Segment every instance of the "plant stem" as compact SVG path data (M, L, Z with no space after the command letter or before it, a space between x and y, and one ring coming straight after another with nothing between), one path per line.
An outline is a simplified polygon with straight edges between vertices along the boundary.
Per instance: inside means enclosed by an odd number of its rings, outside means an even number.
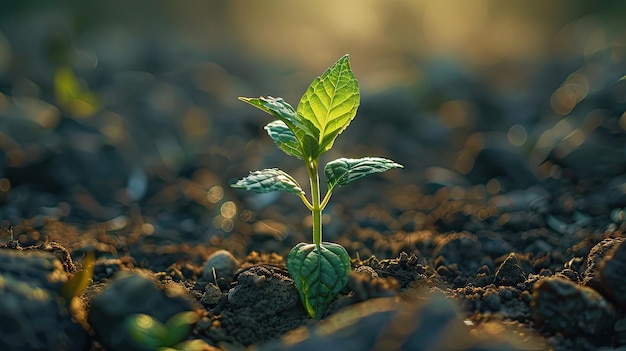
M311 188L312 208L311 208L313 220L313 243L319 247L321 243L322 239L322 208L320 205L320 190L319 183L318 164L318 160L311 160L307 166L308 171L310 180Z

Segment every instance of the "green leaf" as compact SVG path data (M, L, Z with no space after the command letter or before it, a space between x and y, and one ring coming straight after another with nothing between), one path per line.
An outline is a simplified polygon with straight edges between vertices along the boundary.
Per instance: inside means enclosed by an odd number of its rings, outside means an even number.
M264 129L268 132L269 136L273 139L277 146L288 155L296 157L300 159L304 159L300 146L297 139L293 133L289 128L286 123L280 120L276 120L266 125Z
M279 97L275 98L271 96L266 97L253 98L239 97L238 99L262 110L285 122L291 128L294 126L299 124L295 109L283 99Z
M84 264L84 269L78 272L64 284L59 294L68 301L75 297L80 295L85 289L89 284L93 277L94 268L95 264L95 255L94 251L88 251L86 254Z
M230 187L244 189L259 193L264 193L276 191L282 191L300 194L305 194L295 179L285 172L276 168L271 168L250 172L250 175L242 179L231 185Z
M58 104L75 117L89 117L96 113L100 108L100 104L96 95L86 87L86 85L80 81L69 67L61 67L56 70L54 77L54 91Z
M393 168L403 168L403 166L391 160L377 157L367 157L358 159L343 158L337 159L326 164L324 171L325 176L329 191L332 191L337 186L342 186L372 174L381 173Z
M318 153L317 137L320 131L309 121L299 117L293 107L286 102L281 97L276 98L269 96L267 97L251 98L239 97L239 99L268 113L285 123L289 129L296 138L298 142L300 153L308 158Z
M360 96L358 83L350 67L349 56L345 55L319 77L314 80L300 100L297 109L298 118L310 121L318 131L316 135L318 152L311 156L315 158L332 148L335 139L349 124L355 116L360 100Z
M303 305L310 316L318 320L323 316L328 305L344 287L347 283L350 270L350 257L344 248L337 244L324 242L319 246L313 244L301 243L295 246L290 252L287 259L287 268L299 292Z
M166 339L168 331L164 325L150 315L140 313L129 316L125 319L124 324L126 330L137 344L149 349L156 349L161 346L166 346L163 341Z
M188 311L179 313L173 316L167 321L166 326L168 333L167 337L164 341L164 344L168 346L172 346L184 340L191 330L194 324L197 322L199 318L197 313L192 311Z

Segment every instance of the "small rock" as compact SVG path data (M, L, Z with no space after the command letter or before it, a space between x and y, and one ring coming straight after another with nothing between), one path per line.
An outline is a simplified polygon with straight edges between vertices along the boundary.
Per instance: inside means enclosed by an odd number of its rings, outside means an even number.
M83 350L88 348L88 336L79 324L73 320L64 300L59 297L59 292L68 278L60 261L50 254L38 251L25 251L9 249L1 249L0 257L0 350Z
M545 327L568 336L573 336L582 334L599 343L605 343L611 339L607 335L612 331L616 313L614 307L601 295L596 291L588 287L581 286L571 281L561 278L545 278L536 282L533 287L533 299L531 303L531 316L537 325Z
M223 250L218 250L209 256L209 257L203 268L202 277L206 282L212 282L216 279L222 278L230 282L232 279L239 266L239 262L229 251Z
M607 295L621 307L626 307L626 242L622 242L616 249L612 250L610 254L600 263L599 271L600 283Z
M18 280L23 281L32 286L39 286L47 290L59 291L68 279L68 275L65 272L61 262L52 255L41 251L27 251L8 249L0 249L0 273L4 276L10 276Z
M588 254L584 273L583 274L583 284L591 287L597 290L601 290L600 278L598 270L601 262L608 256L610 252L614 250L622 243L623 239L621 238L609 238L601 241L592 248Z
M525 281L525 273L521 266L520 262L515 253L510 253L497 270L495 276L495 284L499 286L514 286Z
M220 290L218 286L212 283L206 285L204 293L200 301L202 304L207 306L211 308L215 306L221 302L224 297L224 294Z

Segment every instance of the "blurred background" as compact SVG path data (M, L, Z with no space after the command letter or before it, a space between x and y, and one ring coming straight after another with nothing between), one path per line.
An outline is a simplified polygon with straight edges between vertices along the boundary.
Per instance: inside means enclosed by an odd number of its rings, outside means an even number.
M530 187L547 179L613 177L624 173L626 156L626 46L626 4L622 1L500 1L496 0L330 1L302 2L272 1L60 1L50 2L23 0L0 4L0 195L2 219L16 224L24 219L61 220L84 225L106 222L106 231L131 226L146 234L161 233L171 239L187 235L205 240L237 233L266 233L270 237L283 237L292 231L281 222L298 226L307 213L296 197L246 194L228 188L229 181L260 168L281 167L306 184L301 164L278 151L262 129L272 118L238 101L237 96L280 96L295 106L311 81L344 54L350 54L352 68L360 83L362 98L359 113L325 158L379 156L392 158L407 167L337 193L339 204L356 194L361 203L385 201L385 191L418 191L428 194L449 186L482 186L491 194ZM285 210L298 219L265 220Z

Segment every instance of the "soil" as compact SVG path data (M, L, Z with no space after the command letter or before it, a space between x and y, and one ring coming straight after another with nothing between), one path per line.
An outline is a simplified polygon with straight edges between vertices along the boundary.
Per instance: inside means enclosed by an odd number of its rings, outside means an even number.
M505 66L483 74L469 74L456 65L442 67L432 62L417 62L428 69L429 90L418 84L363 95L358 115L325 158L375 156L388 157L406 166L337 190L324 214L324 240L343 244L353 260L349 281L319 322L308 318L283 261L292 246L310 240L310 217L296 196L246 193L228 188L229 182L255 169L278 166L306 184L302 167L276 149L261 127L266 121L254 109L235 105L235 95L245 95L270 77L285 73L280 67L268 65L259 76L247 74L245 55L232 55L229 59L196 57L198 66L178 71L178 60L159 52L157 47L145 47L128 61L163 57L140 72L106 65L86 75L103 106L87 118L57 101L52 84L29 70L38 92L31 97L16 96L28 83L0 74L0 350L151 350L136 343L128 331L128 317L143 313L165 324L180 312L195 311L199 318L186 338L203 340L209 350L626 350L626 141L626 93L624 56L604 52L584 60L576 57L565 63L548 60L534 68L546 74L527 78L528 96L498 88L495 79L509 72ZM554 90L573 75L594 77L593 90L564 115L554 114ZM233 97L219 90L199 91L193 77L210 62L209 74L234 91ZM76 297L66 287L77 286L89 252L95 253L94 275ZM448 116L457 122L444 123L436 114L444 103L456 104L468 115ZM527 139L520 144L511 137L522 128ZM14 42L20 36L8 30L7 37Z

